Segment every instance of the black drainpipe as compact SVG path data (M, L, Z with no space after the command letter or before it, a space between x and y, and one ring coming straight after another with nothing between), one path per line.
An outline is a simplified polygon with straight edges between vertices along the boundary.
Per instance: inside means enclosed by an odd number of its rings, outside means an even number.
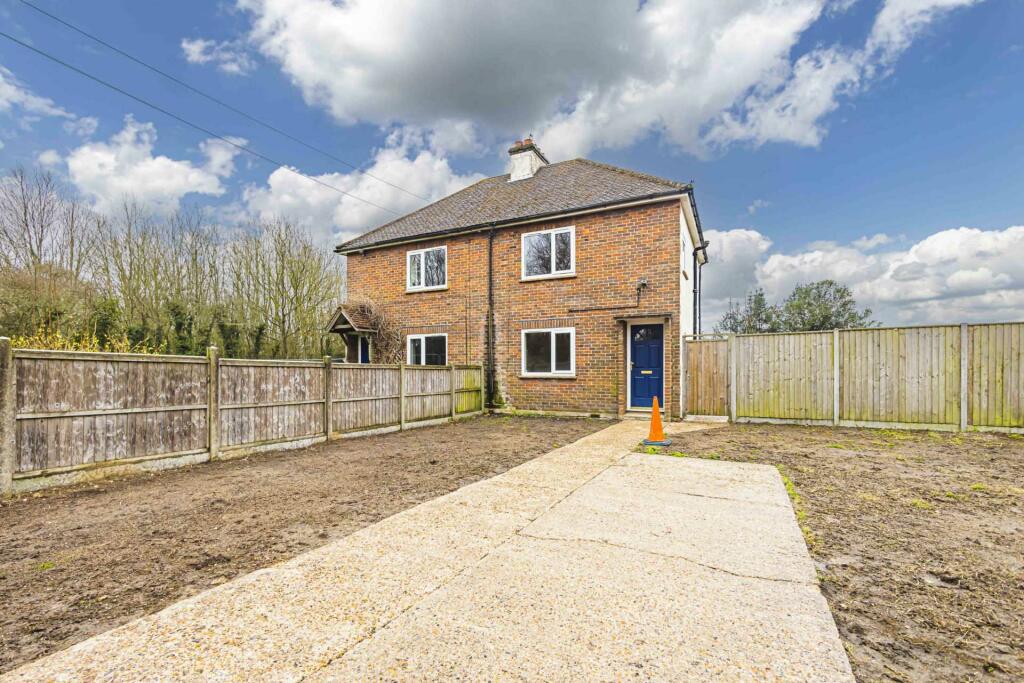
M706 249L710 242L705 240L693 250L693 274L694 278L693 293L693 334L698 335L701 333L702 302L702 270L703 264L699 263L698 258L698 253L703 251L706 259L707 255Z
M495 378L494 300L493 283L493 257L494 229L493 224L488 234L487 284L488 290L488 298L486 328L487 399L487 408L494 408Z

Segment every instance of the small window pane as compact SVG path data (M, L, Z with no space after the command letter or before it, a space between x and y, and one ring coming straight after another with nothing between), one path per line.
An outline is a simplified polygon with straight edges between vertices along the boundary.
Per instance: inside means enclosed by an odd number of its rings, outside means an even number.
M444 365L447 363L446 354L446 337L439 335L425 337L425 365Z
M422 339L418 338L411 338L409 345L409 364L416 365L421 365L423 362L422 347Z
M446 283L446 251L442 248L425 251L425 287L444 286Z
M526 356L526 372L551 372L551 353L550 332L531 332L525 334L526 340L525 344Z
M555 334L555 372L567 372L571 371L571 334L567 332Z
M409 255L408 269L409 267L409 286L412 288L422 286L421 270L422 258L422 254L417 253Z
M551 274L551 234L546 234L528 235L525 239L525 267L527 276Z
M555 247L556 257L555 270L559 272L566 272L571 270L572 266L572 234L568 231L555 233Z

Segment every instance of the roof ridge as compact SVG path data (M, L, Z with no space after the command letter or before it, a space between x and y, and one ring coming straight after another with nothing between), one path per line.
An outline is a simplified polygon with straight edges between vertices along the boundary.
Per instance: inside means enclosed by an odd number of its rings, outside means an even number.
M659 183L665 184L678 189L692 189L692 183L683 183L651 174L633 170L581 157L578 157L572 160L586 163L591 165L638 178Z

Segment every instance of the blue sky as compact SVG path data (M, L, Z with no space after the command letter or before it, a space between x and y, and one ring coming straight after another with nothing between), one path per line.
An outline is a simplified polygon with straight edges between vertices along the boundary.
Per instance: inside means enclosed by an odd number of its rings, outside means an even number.
M779 299L798 282L830 276L843 280L888 323L1024 318L1024 204L1019 190L1024 184L1024 2L1016 0L653 0L643 3L563 3L554 15L546 4L477 4L255 0L160 3L34 0L39 6L158 67L359 167L359 172L267 131L172 84L13 0L0 0L1 30L213 130L339 188L401 213L446 194L482 176L504 173L506 147L530 131L553 160L582 156L695 183L701 215L713 247L706 283L709 320L755 285ZM112 211L127 192L159 212L197 203L226 225L253 216L289 215L327 245L388 219L390 214L258 161L0 38L0 167L42 165L64 178L100 211ZM402 192L364 175L366 170L410 191Z

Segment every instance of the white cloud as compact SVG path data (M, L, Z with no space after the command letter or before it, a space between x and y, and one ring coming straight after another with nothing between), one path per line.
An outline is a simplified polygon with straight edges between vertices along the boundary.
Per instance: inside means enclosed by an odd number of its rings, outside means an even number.
M806 146L819 146L827 131L826 116L839 108L841 97L854 95L866 88L871 80L892 71L894 63L920 33L934 21L951 10L975 4L982 0L885 0L862 50L852 50L838 46L819 47L797 59L784 77L775 83L765 82L754 87L750 95L732 110L724 112L708 133L707 140L720 147L745 140L758 146L770 142L789 142Z
M62 126L65 131L83 138L90 138L97 130L99 123L98 119L94 117L86 116L65 122Z
M763 287L770 301L780 301L798 284L829 278L850 286L859 304L873 309L877 319L890 324L1024 319L1024 262L1018 256L1024 252L1024 226L1013 226L999 231L964 227L937 232L903 249L872 251L890 242L878 240L879 235L854 241L847 246L825 241L790 252L771 252L769 240L753 230L709 231L711 263L704 272L705 320L714 321L725 309L729 299L738 300L755 287Z
M0 113L9 114L17 110L25 114L37 116L57 117L72 120L76 118L73 114L60 107L51 99L37 95L19 81L9 69L0 65Z
M381 178L432 201L450 194L484 177L478 174L460 175L451 168L447 160L436 150L424 146L422 137L415 130L403 129L391 133L386 145L375 152L373 163L365 170L346 173L328 173L315 177L324 183L403 214L428 203L371 177ZM265 186L247 188L244 194L245 204L251 212L265 218L285 216L302 224L324 243L338 243L396 217L373 206L320 185L281 168L271 173Z
M853 241L851 244L858 249L865 251L869 251L878 247L888 244L892 242L892 238L884 233L877 233L871 236L863 236Z
M110 211L126 197L132 197L157 212L174 211L185 195L193 193L220 197L226 191L221 181L233 173L233 158L239 151L219 140L208 140L199 146L207 162L200 164L153 154L158 132L153 124L136 122L132 116L127 116L122 130L105 142L91 142L74 149L67 157L69 177L79 190L94 201L95 208L101 212Z
M57 151L53 149L47 149L37 155L36 160L37 163L44 168L49 169L55 168L63 163L63 159Z
M751 204L747 206L747 213L752 216L756 214L760 209L770 207L772 202L759 198L754 200Z
M246 75L256 67L255 61L247 51L242 41L217 41L199 38L195 39L183 39L180 44L187 62L195 64L203 64L214 63L219 70L230 75Z
M827 118L847 96L856 95L882 74L925 28L949 10L981 0L885 0L864 45L857 50L838 44L817 46L800 55L793 52L809 28L850 7L855 0L669 0L561 3L532 0L515 3L373 0L235 0L251 17L250 43L278 64L310 103L327 109L339 122L412 125L446 131L443 137L458 141L471 120L475 125L470 150L481 140L506 140L533 132L550 158L561 159L601 147L622 148L652 134L697 155L739 142L759 144L774 141L816 146L827 133ZM445 148L461 154L465 143L455 142Z

